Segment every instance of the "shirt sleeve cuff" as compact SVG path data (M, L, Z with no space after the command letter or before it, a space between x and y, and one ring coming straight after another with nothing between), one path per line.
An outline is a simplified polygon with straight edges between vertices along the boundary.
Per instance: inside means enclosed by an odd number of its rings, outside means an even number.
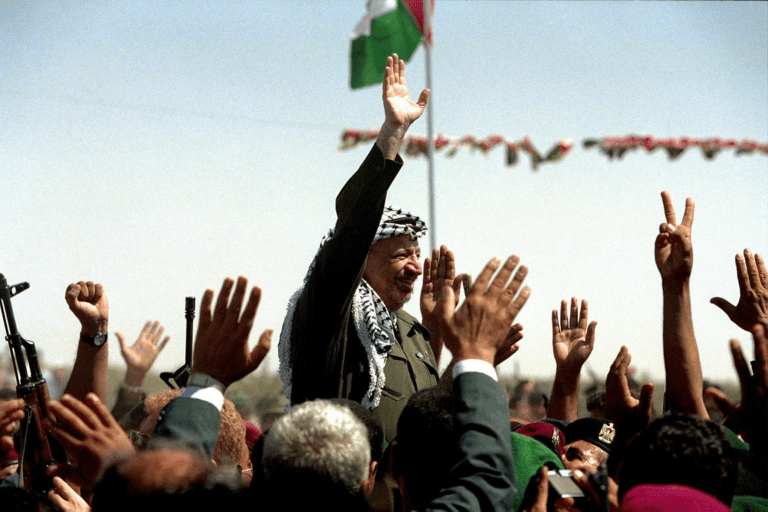
M182 392L181 396L205 401L215 406L218 410L220 412L223 406L224 400L224 396L222 392L215 387L205 387L189 386Z
M457 378L461 373L473 372L482 373L492 378L498 382L498 378L494 366L485 361L474 359L466 359L458 362L454 365L453 372L453 379Z

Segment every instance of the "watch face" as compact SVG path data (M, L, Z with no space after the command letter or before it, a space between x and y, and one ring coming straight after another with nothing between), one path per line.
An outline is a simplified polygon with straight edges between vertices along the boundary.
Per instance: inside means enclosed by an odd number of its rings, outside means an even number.
M94 346L101 346L105 344L108 337L107 333L98 333L95 335L81 335L81 341L85 342Z

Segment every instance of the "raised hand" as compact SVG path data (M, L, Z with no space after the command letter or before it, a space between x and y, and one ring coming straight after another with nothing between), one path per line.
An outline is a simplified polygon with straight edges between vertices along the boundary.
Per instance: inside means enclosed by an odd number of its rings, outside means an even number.
M735 430L750 444L750 450L763 457L768 457L768 339L765 327L757 324L753 329L754 349L755 359L753 375L737 340L731 339L730 346L735 366L740 381L742 393L742 399L739 405L732 404L723 392L714 388L708 388L705 393L714 399L718 407L733 425Z
M133 345L128 346L123 335L118 332L115 333L120 344L121 353L127 365L126 382L129 386L141 387L146 374L152 366L155 360L171 337L167 336L161 340L164 330L158 321L148 321L145 325L136 341Z
M53 423L50 419L44 420L44 426L75 460L72 466L57 464L48 468L48 474L64 475L73 482L87 489L93 489L105 468L114 461L135 454L135 449L122 428L94 393L87 393L84 403L65 393L60 402L50 402L50 409L55 415L57 423Z
M422 323L430 332L431 336L429 341L438 364L442 348L442 342L439 335L438 322L435 311L444 287L449 286L453 288L455 300L457 307L459 302L462 275L456 276L455 259L453 252L444 245L439 248L433 249L432 256L425 259L423 269L423 280L420 298L420 306L422 317Z
M722 297L713 297L710 302L724 311L733 322L744 330L750 331L759 323L768 329L768 270L762 257L758 254L752 255L749 249L744 249L744 258L737 254L735 259L740 296L736 307Z
M652 417L652 402L654 387L652 383L645 384L641 389L640 399L636 399L631 395L627 375L628 368L631 361L631 356L626 346L622 346L618 355L612 365L606 380L606 407L607 417L619 423L626 429L631 429L635 432L639 432L650 424Z
M411 100L407 89L405 75L405 64L394 54L387 58L387 65L384 72L382 91L385 119L376 142L385 159L390 160L395 159L409 126L420 117L426 107L430 93L429 89L423 89L416 103Z
M441 337L456 362L466 359L480 359L493 365L499 353L509 349L511 325L530 295L530 287L520 288L527 273L527 267L521 265L514 273L520 259L513 255L508 258L494 278L494 274L501 264L499 258L494 258L488 262L469 291L463 305L456 310L455 294L452 287L446 285L439 301L436 314L439 318Z
M552 311L553 336L553 350L556 363L559 369L568 370L579 372L593 350L595 337L596 321L588 322L588 304L587 300L582 300L580 312L577 297L572 297L570 308L570 319L568 312L568 304L566 300L562 300L559 321L557 309Z
M405 72L405 63L397 57L397 53L387 58L387 65L384 72L382 91L386 123L392 126L402 126L406 128L414 121L420 117L426 107L430 93L429 89L424 89L415 104L410 98L406 83Z
M253 326L261 295L261 288L254 286L241 318L240 314L248 282L245 277L240 276L230 302L229 298L235 281L229 277L225 279L213 312L211 308L214 294L213 290L207 289L201 302L198 330L194 348L192 372L202 373L210 376L227 386L254 371L263 360L271 346L271 329L263 332L258 343L252 350L248 350L248 339Z
M687 198L682 224L677 225L675 213L670 194L664 190L661 194L667 222L662 223L659 228L660 234L656 237L655 248L655 261L663 281L672 280L685 280L690 277L693 264L693 253L691 239L691 229L693 221L695 204L692 198Z
M460 292L462 275L456 276L455 256L444 244L438 249L433 249L431 258L426 258L423 267L423 280L420 299L420 306L422 317L422 324L426 324L436 322L434 312L445 285L453 287L457 307Z
M109 306L107 297L101 284L96 284L91 281L86 282L80 281L81 282L71 284L66 288L65 297L66 301L70 309L75 315L81 323L81 334L88 335L94 335L98 333L107 333L109 313Z

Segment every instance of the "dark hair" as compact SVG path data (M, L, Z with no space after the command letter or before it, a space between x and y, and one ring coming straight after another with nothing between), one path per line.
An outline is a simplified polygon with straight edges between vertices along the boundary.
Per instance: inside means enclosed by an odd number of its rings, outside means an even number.
M381 421L378 416L369 409L358 402L352 400L339 398L329 400L330 402L348 407L357 418L361 420L368 430L368 436L371 449L371 461L380 461L383 454L383 430Z
M725 436L725 432L717 425L693 416L669 415L658 419L631 441L627 448L620 472L619 493L620 500L629 489L642 484L679 484L695 488L714 496L727 505L732 501L738 473L738 463L735 450Z
M410 397L398 420L396 443L394 447L395 468L404 478L413 507L420 510L426 507L444 485L455 460L455 452L453 436L452 391L442 384L435 387L419 391Z

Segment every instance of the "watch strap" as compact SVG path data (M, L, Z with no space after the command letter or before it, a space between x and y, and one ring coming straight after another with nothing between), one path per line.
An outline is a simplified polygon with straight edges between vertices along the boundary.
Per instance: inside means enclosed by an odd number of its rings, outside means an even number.
M201 388L212 387L216 388L223 394L227 387L221 382L206 374L198 372L191 373L187 382L187 387L197 387Z

